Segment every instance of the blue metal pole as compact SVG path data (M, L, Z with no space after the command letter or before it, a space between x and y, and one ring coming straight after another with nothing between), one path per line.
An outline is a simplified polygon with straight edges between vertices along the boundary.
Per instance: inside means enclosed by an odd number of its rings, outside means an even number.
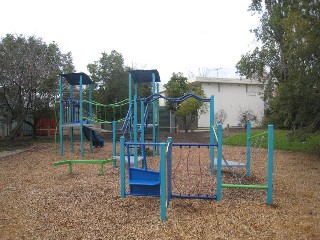
M167 181L168 197L167 204L168 206L172 197L172 137L168 137L167 141L168 145L167 154Z
M129 97L128 95L129 99L129 107L132 102L132 80L131 73L129 73L128 80L128 84L129 88L128 86L129 90L128 88L129 92Z
M122 136L120 138L120 192L121 198L125 198L126 197L125 190L125 143L125 138L126 137Z
M161 143L160 146L160 218L162 221L166 219L166 214L167 192L167 186L166 184L167 180L166 175L167 170L166 163L166 143Z
M141 112L140 111L141 117L141 123L140 128L141 132L140 141L142 143L144 143L145 137L144 139L145 135L145 126L144 111L145 107L144 109L144 100L141 100L140 104L140 108ZM146 154L144 150L145 148L146 147L141 145L141 153L144 153L142 154L143 160L142 164L144 169L146 169L147 166L146 161Z
M134 142L137 143L138 141L138 134L137 119L138 121L137 117L138 113L137 115L137 95L134 95L134 129L133 127L134 131ZM136 144L134 147L134 166L137 167L138 167L138 147Z
M250 176L251 160L251 123L249 120L247 123L247 141L246 158L246 176Z
M69 121L70 123L74 123L74 121L75 115L74 117L75 111L75 107L73 103L73 92L72 85L70 85L69 88L69 97L70 101L69 110ZM74 150L74 128L72 127L69 128L70 140L70 150L73 154Z
M63 121L64 117L63 110L63 104L62 99L63 101L62 84L62 77L60 74L59 85L59 89L60 101L59 99L60 106L59 104L60 109L59 128L60 146L60 155L63 156L64 154L64 150L63 133Z
M94 123L92 121L92 86L90 83L89 88L89 104L88 102L89 106L89 120L90 118L89 122L90 124ZM91 129L90 134L90 153L93 153L93 132Z
M112 123L112 142L113 142L112 146L112 150L113 158L115 159L113 163L113 167L116 167L116 123L115 119Z
M160 142L160 115L159 117L160 112L159 99L158 99L156 103L156 109L157 107L156 114L156 122L157 122L156 126L158 127L156 127L157 133L156 132L157 139L156 137L156 142ZM156 94L159 94L159 85L160 84L156 83ZM157 148L156 154L158 153L158 149Z
M132 77L130 72L128 78L129 94L129 108L131 108L131 110L129 120L129 140L131 143L132 139L132 127L133 123L132 120L134 109L132 109L133 105L132 104ZM131 154L131 149L130 151L130 156Z
M144 111L145 111L144 100L141 100L140 104L141 108L141 142L144 143L145 133L145 126Z
M80 124L80 145L81 157L84 157L84 147L83 130L83 99L82 95L83 87L82 85L83 81L81 74L80 76L80 87L79 91L80 99L80 114L79 118Z
M218 201L221 200L222 192L222 172L221 174L222 168L222 133L222 126L220 123L218 126L218 150L217 167L217 178L216 183L217 181L217 188L216 186L217 191L216 196L217 194L217 199Z
M213 94L210 98L210 144L214 144L215 140L214 133L214 102L214 98ZM211 145L210 150L211 168L210 166L211 175L214 175L214 157L215 159L214 152L214 147L212 146Z
M152 125L153 123L152 130L152 137L154 144L156 141L156 104L154 100L152 103ZM156 74L152 73L152 94L154 95L156 90L155 89L155 75ZM156 156L156 146L153 146L153 156Z
M270 205L273 203L272 197L273 185L273 179L272 181L273 175L273 168L274 144L274 132L273 125L268 125L268 167L267 184L268 188L267 191L267 204Z

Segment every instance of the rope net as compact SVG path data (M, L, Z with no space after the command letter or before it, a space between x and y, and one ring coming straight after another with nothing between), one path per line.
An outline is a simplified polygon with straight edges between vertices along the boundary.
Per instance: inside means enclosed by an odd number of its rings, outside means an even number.
M129 108L129 101L130 100L126 99L125 100L112 104L103 104L93 101L91 101L92 107L92 118L91 120L89 115L88 117L90 102L86 100L83 101L85 108L86 113L84 117L84 119L99 123L104 123L111 124L113 121L118 122L122 122L125 120L127 112Z
M172 152L172 195L179 197L192 197L196 198L198 197L209 198L215 196L215 177L211 175L210 170L210 152L208 146L176 146L175 147L173 143Z

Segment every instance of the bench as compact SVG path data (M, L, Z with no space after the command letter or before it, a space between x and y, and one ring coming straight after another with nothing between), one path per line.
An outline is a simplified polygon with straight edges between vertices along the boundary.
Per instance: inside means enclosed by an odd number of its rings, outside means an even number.
M104 175L104 164L115 161L115 159L106 159L104 160L66 160L58 162L55 162L53 165L55 166L64 165L68 164L69 168L69 173L72 174L72 165L75 164L96 164L101 165L100 172L101 175Z

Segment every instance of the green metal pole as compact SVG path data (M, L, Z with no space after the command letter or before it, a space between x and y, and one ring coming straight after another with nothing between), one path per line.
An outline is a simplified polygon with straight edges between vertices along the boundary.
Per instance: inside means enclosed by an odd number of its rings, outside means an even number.
M232 188L247 189L256 189L265 190L269 187L265 185L252 185L236 184L222 184L222 188Z
M273 168L274 144L274 130L273 125L268 125L268 166L267 185L268 186L267 193L267 204L270 205L273 203L272 197L273 185L273 179L272 181L273 175Z
M125 190L125 144L125 140L124 136L121 136L120 139L120 192L121 198L125 198L126 197Z
M162 221L166 219L166 212L167 194L167 187L166 170L166 143L161 143L160 146L160 220L162 220Z
M63 156L64 154L64 150L63 133L63 121L64 117L63 108L63 104L62 99L63 101L62 84L62 77L60 74L59 83L59 92L60 98L59 102L60 102L59 108L60 112L59 124L59 128L60 146L60 155Z
M246 176L250 177L251 160L251 124L250 119L247 123L247 142L246 159Z

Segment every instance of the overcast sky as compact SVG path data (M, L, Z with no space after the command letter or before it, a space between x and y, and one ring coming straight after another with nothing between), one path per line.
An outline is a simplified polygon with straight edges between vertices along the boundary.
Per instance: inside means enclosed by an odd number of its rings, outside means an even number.
M255 47L256 43L253 35L249 31L258 25L257 17L253 16L247 10L251 0L160 0L156 1L150 0L50 0L8 0L1 1L0 28L0 36L4 37L6 33L21 34L27 36L34 35L41 38L47 43L55 41L64 53L71 51L76 70L87 73L87 64L98 60L104 51L108 53L113 49L121 53L125 60L125 65L148 69L158 69L162 82L168 82L173 72L182 72L188 77L190 72L197 74L199 68L207 68L212 69L211 76L228 77L236 77L234 66L243 54ZM222 68L217 71L213 69Z

